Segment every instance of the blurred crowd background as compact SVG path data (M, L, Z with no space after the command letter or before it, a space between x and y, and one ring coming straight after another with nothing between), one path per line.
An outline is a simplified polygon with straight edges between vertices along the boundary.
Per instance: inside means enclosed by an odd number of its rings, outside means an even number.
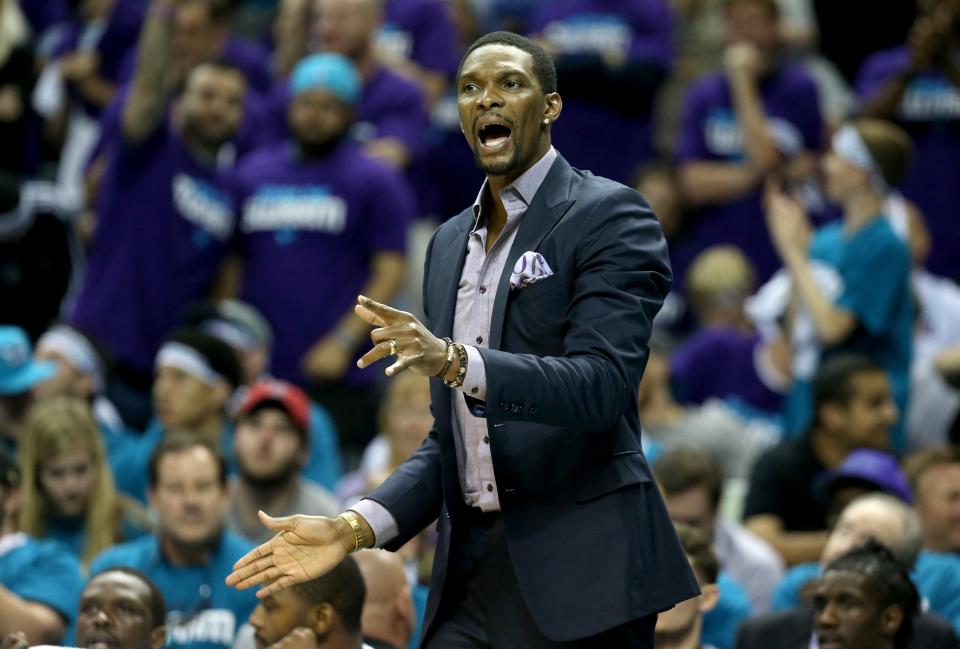
M420 270L434 227L474 203L483 180L460 129L455 78L461 54L482 33L502 28L531 36L555 58L564 112L551 129L556 148L572 165L637 188L653 208L669 245L674 285L655 323L650 360L636 397L647 456L705 591L698 606L677 608L658 626L658 647L693 637L719 649L746 646L765 628L810 630L809 587L829 563L872 538L907 569L920 597L917 625L960 631L960 84L960 1L943 0L0 0L0 636L21 631L31 643L71 641L89 611L87 577L121 565L145 572L166 601L167 644L185 647L267 646L279 640L251 592L228 589L222 581L237 558L270 536L256 513L334 515L366 494L416 449L430 428L428 379L405 374L387 383L379 370L354 367L370 340L352 308L359 293L422 316ZM392 559L357 559L366 585L363 634L375 646L413 647L431 570L432 528Z

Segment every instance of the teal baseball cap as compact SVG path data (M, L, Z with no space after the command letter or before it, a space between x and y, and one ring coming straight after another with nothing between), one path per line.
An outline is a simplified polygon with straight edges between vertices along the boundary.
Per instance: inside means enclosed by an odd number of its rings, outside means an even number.
M359 74L351 61L342 55L331 53L318 53L306 56L297 63L291 75L289 85L291 95L295 97L312 90L324 90L330 92L348 105L355 105L360 97L361 83Z
M56 363L49 361L37 361L33 359L31 343L25 331L19 326L0 326L0 396L15 395L27 392L37 385L51 378L57 371Z

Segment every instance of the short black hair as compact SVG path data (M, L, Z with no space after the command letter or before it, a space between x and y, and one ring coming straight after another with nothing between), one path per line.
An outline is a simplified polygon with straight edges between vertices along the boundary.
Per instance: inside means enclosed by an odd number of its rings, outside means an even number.
M192 327L183 327L172 334L164 341L178 343L190 347L202 356L213 370L225 378L232 388L236 388L242 384L243 380L242 368L237 354L228 344L198 328Z
M497 31L483 35L471 44L461 59L455 78L459 80L464 62L473 51L483 46L495 44L510 46L521 50L529 54L533 60L534 73L544 94L552 93L557 91L557 75L554 63L549 54L537 43L530 39L512 32L502 31Z
M920 597L916 588L909 575L908 568L898 560L888 548L873 538L865 543L836 559L824 568L823 576L832 571L847 571L863 575L881 598L883 608L893 605L899 606L904 614L904 619L894 637L894 646L898 649L905 649L909 645L913 630L912 617L920 611Z
M158 471L160 462L164 456L182 452L197 447L202 447L209 451L215 459L218 469L218 481L222 487L226 488L227 478L227 462L222 452L210 442L186 433L179 432L166 435L155 448L150 457L148 467L148 482L150 489L154 489L159 481Z
M853 391L852 380L855 376L866 373L883 372L884 368L871 358L860 354L845 353L828 357L822 364L814 379L812 388L813 392L814 413L816 419L822 406L829 403L847 405L853 397Z
M347 556L342 562L326 574L309 581L292 585L291 590L301 601L311 606L328 602L338 614L346 632L357 633L361 631L361 619L366 590L365 584L359 568L352 557Z
M696 487L701 487L706 490L710 503L714 510L718 508L722 491L722 478L720 468L713 456L694 448L680 447L663 453L653 464L652 471L655 479L666 495L675 495Z
M165 600L163 594L151 578L141 571L134 568L123 566L110 567L100 571L94 575L88 580L87 584L91 583L96 578L113 572L117 572L129 575L143 582L148 588L150 595L150 600L149 605L152 623L151 628L155 629L166 624L166 611Z

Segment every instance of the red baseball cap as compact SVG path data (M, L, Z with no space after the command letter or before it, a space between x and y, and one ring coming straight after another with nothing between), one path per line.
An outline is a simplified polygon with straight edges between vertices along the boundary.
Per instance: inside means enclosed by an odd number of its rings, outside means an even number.
M275 404L288 413L295 426L305 433L309 429L310 411L310 405L309 400L305 393L297 387L287 382L276 379L260 380L250 388L239 409L239 415L247 415L263 404L268 403Z

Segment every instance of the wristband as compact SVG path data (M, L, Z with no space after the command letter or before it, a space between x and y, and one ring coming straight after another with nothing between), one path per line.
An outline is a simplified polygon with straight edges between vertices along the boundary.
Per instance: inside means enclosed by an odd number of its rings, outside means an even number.
M455 351L453 341L448 337L442 338L446 344L446 358L442 369L434 376L442 379L446 374L453 362L455 355Z
M365 547L366 547L365 540L362 527L360 525L357 514L349 510L339 514L338 518L343 519L350 527L354 536L355 546L353 553Z
M445 386L452 388L458 388L463 385L466 372L467 369L468 357L465 346L462 344L457 343L452 346L455 348L460 364L456 378L452 381L443 380Z

